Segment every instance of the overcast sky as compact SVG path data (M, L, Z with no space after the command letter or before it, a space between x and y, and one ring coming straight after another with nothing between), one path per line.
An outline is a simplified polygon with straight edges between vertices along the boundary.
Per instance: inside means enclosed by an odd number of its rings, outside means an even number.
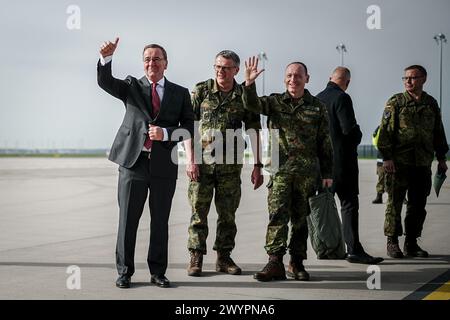
M352 70L352 80L348 92L353 98L356 116L364 134L363 143L370 143L371 133L380 121L385 101L394 93L403 91L401 79L404 67L413 64L421 64L427 68L429 76L424 90L439 99L439 48L432 37L440 31L450 38L450 0L316 0L312 1L290 0L267 1L261 0L239 0L218 1L214 0L104 1L17 1L2 2L0 17L2 22L0 60L2 75L0 79L0 148L109 148L124 115L123 104L100 89L96 82L96 65L99 47L104 40L113 40L117 35L121 39L113 61L113 74L120 79L130 75L141 77L143 73L141 55L144 44L159 43L167 49L169 63L166 76L170 80L191 89L196 83L213 77L214 54L226 48L237 52L243 60L262 51L266 51L265 94L284 91L283 78L285 65L292 61L303 61L308 67L311 78L307 88L315 95L325 87L331 70L340 64L340 56L336 49L337 44L344 43L348 49L344 63ZM448 140L450 128L450 47L448 43L444 46L443 97L443 114ZM373 4L380 8L381 29L369 29L366 21L375 22L367 10ZM80 8L79 30L73 11L66 12L71 4ZM262 95L262 75L258 81L258 91ZM243 81L243 63L237 81Z

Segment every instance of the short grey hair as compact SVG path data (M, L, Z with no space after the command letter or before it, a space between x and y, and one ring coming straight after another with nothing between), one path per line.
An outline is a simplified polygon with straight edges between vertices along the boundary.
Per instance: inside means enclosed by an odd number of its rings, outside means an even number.
M345 78L345 80L350 80L351 78L351 73L350 71L347 67L339 66L334 69L333 74L343 74L343 75Z
M165 49L160 45L156 44L149 44L144 47L142 55L143 54L144 56L145 51L150 48L156 49L160 49L163 55L165 61L166 60L167 62L167 53Z
M217 57L221 56L226 59L231 59L234 63L236 68L240 66L240 59L238 55L234 52L230 50L223 50L217 54L215 58L217 59Z

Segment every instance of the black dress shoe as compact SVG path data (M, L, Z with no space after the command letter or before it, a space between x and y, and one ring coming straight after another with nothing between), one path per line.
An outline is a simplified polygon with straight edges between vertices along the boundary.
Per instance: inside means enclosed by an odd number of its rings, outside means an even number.
M120 277L116 280L116 287L121 288L130 288L131 284L131 277L123 275L122 276L118 276Z
M151 278L151 283L153 283L157 285L159 287L165 288L170 287L170 281L163 275L152 275Z
M367 264L374 265L372 264L377 264L383 261L384 261L384 259L380 257L373 257L368 254L364 252L363 253L357 254L348 254L346 258L347 261L351 263Z
M429 256L428 252L419 247L416 239L411 240L407 239L405 239L404 248L405 255L412 257L418 257L425 258Z

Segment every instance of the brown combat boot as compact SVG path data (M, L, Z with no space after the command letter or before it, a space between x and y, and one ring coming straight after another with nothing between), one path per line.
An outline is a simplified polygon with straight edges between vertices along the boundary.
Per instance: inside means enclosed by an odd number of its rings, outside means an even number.
M274 280L285 280L286 278L285 270L283 262L283 255L270 255L268 263L264 266L263 270L254 274L254 279L261 281L265 281L263 282Z
M190 263L187 270L188 276L194 276L198 277L201 276L203 259L203 254L201 251L195 250L191 250L190 253Z
M404 249L405 255L413 257L418 257L425 258L429 256L427 251L421 249L417 243L417 239L416 238L412 238L406 237L404 245Z
M387 255L393 258L402 258L404 257L402 251L400 250L397 237L388 236L387 241Z
M230 254L230 252L217 252L216 269L217 272L222 272L233 275L240 275L242 272L241 268L235 264L235 262L231 259Z
M296 280L301 281L309 281L310 277L308 273L305 269L303 263L303 259L300 257L295 256L291 256L291 260L290 260L287 272L288 275Z

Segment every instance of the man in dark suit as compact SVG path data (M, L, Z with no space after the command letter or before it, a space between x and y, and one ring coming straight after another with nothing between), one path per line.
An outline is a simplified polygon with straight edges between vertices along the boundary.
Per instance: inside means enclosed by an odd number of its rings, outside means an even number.
M120 209L118 234L116 250L116 263L119 276L115 285L120 288L129 288L134 270L134 255L138 225L148 193L151 219L149 252L147 260L151 275L151 282L161 287L170 287L170 282L165 276L168 257L168 220L177 177L177 160L176 145L180 138L187 139L193 135L193 121L194 117L189 93L187 89L170 82L163 76L167 66L167 54L163 47L153 44L146 46L143 51L143 57L145 76L140 79L129 76L123 81L112 77L111 64L112 56L120 39L116 38L115 42L106 42L101 46L97 74L99 86L107 92L122 101L125 106L125 115L110 152L109 159L119 165L118 200Z
M345 92L350 82L350 70L344 67L337 67L332 74L325 90L324 90L316 96L325 103L328 109L330 132L333 147L334 173L332 189L333 193L337 193L341 203L341 212L343 227L343 233L347 248L347 261L353 263L376 264L384 260L381 258L373 257L365 252L359 240L358 224L359 212L359 201L358 196L359 192L357 146L360 144L362 136L359 126L356 121L353 107L351 97Z

